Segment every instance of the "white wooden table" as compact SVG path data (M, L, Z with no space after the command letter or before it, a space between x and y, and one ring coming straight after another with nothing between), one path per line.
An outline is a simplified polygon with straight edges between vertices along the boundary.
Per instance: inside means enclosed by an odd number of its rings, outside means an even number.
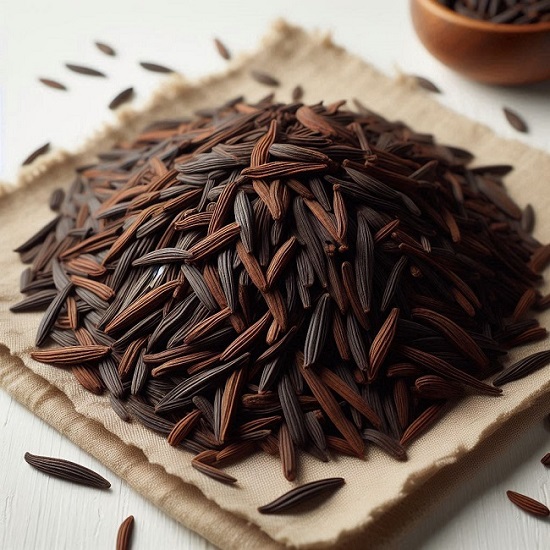
M138 91L138 101L145 100L160 78L137 67L137 60L154 61L172 66L193 79L224 67L212 45L212 37L219 36L235 53L254 49L274 17L284 17L307 28L330 30L336 42L392 75L398 70L428 77L444 89L440 100L451 108L492 127L500 135L516 138L550 152L550 83L518 89L492 88L469 82L450 72L427 54L414 35L405 0L275 1L266 3L249 0L234 2L156 0L146 4L128 0L97 0L87 3L70 1L0 0L0 180L13 180L19 163L30 151L48 141L70 150L112 115L105 106L121 89L133 85ZM210 544L163 514L85 453L0 391L0 548L5 550L113 548L119 523L130 513L137 517L133 549L213 549ZM449 549L550 549L550 522L532 519L507 502L504 492L511 487L550 503L550 472L539 464L540 457L550 450L550 434L540 423L520 437L499 460L472 474L470 481L444 500L430 518L408 534L402 548ZM109 494L78 487L39 474L22 461L25 451L72 459L106 475L114 485ZM503 104L519 111L529 121L530 133L522 136L509 127L501 112ZM109 79L91 79L72 74L62 67L65 62L88 64L109 72ZM37 83L38 75L58 79L70 86L69 94L50 90ZM117 58L107 58L93 47L94 39L110 43L120 52Z

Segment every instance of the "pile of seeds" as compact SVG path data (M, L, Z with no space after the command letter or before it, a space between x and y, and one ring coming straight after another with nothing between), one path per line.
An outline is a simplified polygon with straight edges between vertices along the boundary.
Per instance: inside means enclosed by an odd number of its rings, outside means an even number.
M330 450L362 457L367 445L376 445L398 460L406 460L406 445L437 420L449 405L470 392L498 397L502 389L482 381L500 371L508 349L546 337L546 331L527 312L550 304L535 288L550 257L550 245L543 246L530 235L534 222L532 207L522 211L506 193L501 180L511 166L467 167L473 157L466 151L437 144L430 135L416 133L401 122L392 123L357 103L358 113L344 109L344 101L328 105L278 104L270 96L253 105L237 99L188 119L161 121L145 129L133 142L125 142L101 155L97 164L80 168L66 195L56 190L50 202L57 216L17 250L30 265L22 274L21 291L29 296L11 309L18 311L47 308L37 331L36 345L58 344L32 354L36 360L71 370L80 384L96 395L108 390L114 411L124 420L134 419L167 437L169 443L197 454L192 463L201 472L227 484L237 481L219 467L260 450L280 457L285 478L295 479L301 449L326 462ZM504 384L550 362L549 352L512 366L500 380Z
M530 24L550 21L550 1L546 0L438 0L440 4L444 5L463 15L476 19L489 21L494 23L505 24Z

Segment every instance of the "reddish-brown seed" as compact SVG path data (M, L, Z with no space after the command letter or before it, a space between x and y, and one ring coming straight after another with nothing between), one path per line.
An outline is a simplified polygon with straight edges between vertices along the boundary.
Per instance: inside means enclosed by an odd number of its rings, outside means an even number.
M403 434L400 441L401 445L405 446L424 432L435 423L440 416L446 403L438 403L430 406L413 421L408 427Z
M214 42L216 49L221 57L226 60L230 60L231 59L231 55L228 49L223 42L221 42L218 38L214 38Z
M96 41L95 44L96 48L100 51L106 55L111 56L116 56L116 51L109 45L103 42Z
M369 365L367 371L367 375L370 382L375 380L381 367L392 344L395 334L400 311L398 308L393 308L378 332L371 345L369 352Z
M168 73L174 73L175 71L174 70L163 65L151 62L139 62L140 66L145 69L151 72L170 74Z
M116 546L116 550L129 550L131 545L131 539L133 530L134 522L134 516L129 516L122 522L119 528L117 535Z
M508 490L506 494L509 500L519 508L526 512L539 517L546 517L550 515L550 511L548 507L542 503L530 497L514 491Z
M39 78L39 81L46 86L55 89L65 91L68 89L65 85L55 80L47 78Z
M504 115L509 123L513 128L519 132L524 133L528 133L528 126L524 119L516 112L508 108L503 108Z
M85 66L74 64L70 64L68 63L64 65L73 72L84 75L88 76L101 77L107 77L104 73L95 69Z
M281 83L276 78L269 74L263 71L254 69L250 71L252 78L261 84L268 86L274 87L278 87Z

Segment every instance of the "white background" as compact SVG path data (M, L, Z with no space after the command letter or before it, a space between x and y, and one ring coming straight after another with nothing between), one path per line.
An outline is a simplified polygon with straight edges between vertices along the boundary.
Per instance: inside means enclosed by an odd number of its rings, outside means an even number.
M137 102L145 100L163 76L143 71L137 61L154 61L173 67L191 79L223 69L225 63L214 50L211 39L218 35L234 53L254 49L272 20L280 16L307 28L331 31L335 41L391 75L399 71L427 76L444 90L439 100L451 108L492 127L501 136L516 138L550 152L550 83L510 90L468 82L445 68L427 54L414 35L405 0L276 1L266 2L243 0L232 2L155 0L143 3L136 0L51 1L0 0L0 179L14 181L19 163L35 148L50 140L54 146L72 149L104 121L113 119L106 105L121 90L133 84L138 93ZM0 391L0 548L8 550L75 548L93 549L114 547L118 524L130 513L137 517L133 549L212 548L206 541L172 521L92 459ZM409 534L402 548L455 549L518 549L550 548L550 522L529 518L506 501L505 489L513 488L550 503L549 472L540 465L539 458L550 449L550 434L539 424L522 436L498 462L472 474L472 479L457 492L446 496L433 516ZM54 480L33 471L22 459L26 451L76 460L106 475L114 485L108 494ZM522 136L509 127L500 110L506 105L520 112L529 123L531 133ZM108 73L109 79L84 77L65 70L64 62L87 64ZM37 83L40 76L56 79L70 87L68 92L53 91ZM95 39L114 45L120 55L109 59L93 47Z

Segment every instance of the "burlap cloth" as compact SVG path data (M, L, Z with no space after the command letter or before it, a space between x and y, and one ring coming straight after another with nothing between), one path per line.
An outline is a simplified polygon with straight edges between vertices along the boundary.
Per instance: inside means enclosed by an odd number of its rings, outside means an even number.
M491 452L501 452L507 441L514 443L514 430L522 429L535 404L549 406L550 368L508 386L501 398L469 397L411 447L408 462L400 463L371 448L365 461L342 456L325 465L307 457L302 459L297 483L332 476L344 476L347 484L322 507L299 516L261 516L256 508L293 487L282 476L278 459L260 454L227 470L239 480L237 486L228 487L206 478L190 467L190 454L170 447L164 439L135 423L125 424L109 409L108 400L85 392L66 371L34 362L29 356L41 314L11 314L7 308L19 299L18 280L22 266L12 249L53 216L47 207L48 197L54 187L69 184L74 166L88 162L95 152L108 149L115 141L131 136L151 120L190 113L200 107L216 105L241 94L254 101L270 91L250 78L249 69L258 67L279 77L282 84L277 91L277 99L288 99L295 84L303 85L307 102L357 98L386 117L403 120L419 131L434 133L439 140L475 151L477 162L515 164L516 170L506 179L511 193L520 204L532 203L539 214L549 212L550 156L524 145L497 137L489 129L447 110L426 93L402 79L397 83L333 44L328 37L304 32L279 21L256 54L235 60L227 73L191 85L177 76L162 87L142 112L127 108L116 123L102 130L76 154L55 152L21 173L18 187L4 191L0 203L1 240L0 245L0 383L11 395L95 457L168 514L221 547L235 549L297 547L370 547L393 540L397 530L426 513L442 491L450 491L454 482L466 479L474 460L491 460ZM535 234L543 241L550 241L550 216L539 215ZM544 342L513 352L512 359L549 346ZM541 323L550 327L550 313L541 314ZM518 413L530 407L531 411L518 422Z

